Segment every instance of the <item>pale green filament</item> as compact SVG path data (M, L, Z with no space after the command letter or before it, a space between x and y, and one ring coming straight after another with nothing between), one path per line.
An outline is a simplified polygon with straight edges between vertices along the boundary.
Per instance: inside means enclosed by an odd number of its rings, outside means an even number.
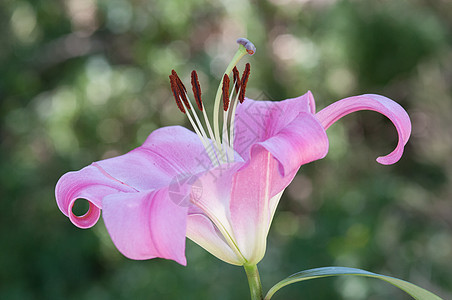
M209 119L208 119L205 108L203 102L202 105L202 111L206 126L210 136L211 140L211 145L212 149L215 153L219 152L219 146L216 142ZM205 150L209 152L209 149L207 149Z
M229 110L223 112L223 126L222 139L222 143L223 149L225 153L226 162L231 162L231 161L231 157L233 162L233 157L234 156L230 157L229 143L228 140L228 135L227 124L228 114Z

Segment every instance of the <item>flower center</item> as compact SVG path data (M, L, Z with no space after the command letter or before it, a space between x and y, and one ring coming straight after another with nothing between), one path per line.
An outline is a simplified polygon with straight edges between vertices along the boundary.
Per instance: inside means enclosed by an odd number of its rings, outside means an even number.
M169 76L171 87L177 106L182 113L186 114L194 130L200 139L208 155L214 166L220 165L224 163L230 163L235 161L235 157L233 148L234 136L235 111L238 103L244 103L246 87L250 73L250 64L247 63L241 78L237 69L236 65L246 54L253 55L256 50L255 46L248 40L240 37L237 41L239 48L226 69L220 82L215 98L213 114L213 125L212 127L205 111L201 96L201 89L197 73L194 69L191 74L191 82L194 98L198 109L202 112L204 120L204 125L200 120L196 111L193 106L186 89L176 72L172 69L172 74ZM221 99L223 99L223 104L222 131L220 136L220 127L219 114L221 110L220 105ZM230 84L230 76L232 72L233 83L232 90Z

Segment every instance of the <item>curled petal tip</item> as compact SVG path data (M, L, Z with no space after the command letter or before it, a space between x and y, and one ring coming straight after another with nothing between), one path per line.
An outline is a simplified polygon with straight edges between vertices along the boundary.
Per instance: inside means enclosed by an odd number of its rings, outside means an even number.
M100 216L101 210L89 201L89 209L87 213L82 216L76 216L72 211L72 207L69 212L69 218L72 223L76 226L80 228L85 229L89 228L95 225L97 222ZM76 201L74 201L71 206L71 208L75 202Z
M239 44L243 45L246 49L249 55L253 55L256 51L256 48L253 43L248 40L249 39L244 38L240 38L235 41Z
M383 165L390 165L395 163L399 161L401 157L401 154L393 155L389 154L391 155L383 156L381 156L376 159L377 162Z
M407 140L401 140L404 141L404 144L400 143L400 141L395 150L390 153L384 156L381 156L376 159L377 162L383 165L389 165L394 164L400 160L403 154L404 150L404 145L406 144Z
M55 194L58 207L70 220L74 225L80 228L88 228L93 226L98 220L101 214L102 200L105 196L113 193L117 193L121 191L129 191L130 187L127 186L109 176L96 162L78 171L65 173L56 184ZM87 213L82 216L76 216L72 210L75 202L83 199L88 202L89 206Z
M89 193L89 177L93 175L92 170L86 169L78 172L68 172L61 177L57 183L55 190L55 195L58 207L70 220L77 227L85 229L93 226L98 220L100 216L100 202L95 199L89 199L91 195L96 199L95 195ZM86 199L89 205L88 211L83 216L78 216L73 213L72 209L75 203L78 199Z
M315 115L322 125L326 129L343 116L356 111L365 110L372 110L380 113L389 118L394 125L398 133L399 139L397 146L390 154L383 156L377 158L377 162L384 165L388 165L396 163L401 157L404 151L404 147L408 141L411 133L411 121L406 111L397 103L390 99L383 96L371 94L367 94L343 99L332 104L322 110Z

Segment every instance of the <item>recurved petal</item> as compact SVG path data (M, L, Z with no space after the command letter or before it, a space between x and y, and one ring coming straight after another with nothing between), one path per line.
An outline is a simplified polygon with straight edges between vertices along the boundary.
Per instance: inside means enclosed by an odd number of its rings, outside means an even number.
M367 94L346 98L338 101L328 106L317 113L316 117L323 126L326 129L339 119L344 116L353 112L363 110L370 110L379 112L389 118L396 128L399 136L397 147L390 154L376 158L378 162L386 165L396 163L401 157L405 146L411 134L411 124L410 119L406 111L397 103L390 99L383 96L372 94Z
M103 217L108 231L115 245L122 254L129 258L138 260L145 259L149 259L157 257L174 260L182 265L186 265L185 250L185 242L187 211L187 207L178 205L172 201L168 194L168 188L158 190L134 193L119 193L110 195L104 198L103 203Z
M76 172L70 172L62 176L56 185L56 197L59 208L77 227L86 228L93 226L98 220L102 206L102 200L105 196L115 193L123 192L127 193L157 189L170 185L176 179L208 169L211 165L209 158L198 138L194 133L180 126L165 127L152 132L143 145L123 155L97 162ZM71 210L76 200L81 198L88 200L90 207L88 213L80 217L74 215Z
M109 194L121 192L133 192L134 189L122 183L107 176L102 169L93 164L75 172L70 172L63 175L59 180L56 186L55 193L57 203L59 208L65 215L69 217L73 224L81 228L88 228L94 225L99 218L102 205L102 199ZM77 216L72 212L72 208L76 200L81 198L88 200L89 204L89 210L84 216Z

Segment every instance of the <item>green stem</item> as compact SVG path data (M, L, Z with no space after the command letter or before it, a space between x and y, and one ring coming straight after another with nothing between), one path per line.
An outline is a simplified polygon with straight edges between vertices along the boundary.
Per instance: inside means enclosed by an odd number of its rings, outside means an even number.
M245 270L247 277L250 289L251 296L251 300L260 300L264 299L263 296L262 287L259 274L258 269L256 265L244 265Z

